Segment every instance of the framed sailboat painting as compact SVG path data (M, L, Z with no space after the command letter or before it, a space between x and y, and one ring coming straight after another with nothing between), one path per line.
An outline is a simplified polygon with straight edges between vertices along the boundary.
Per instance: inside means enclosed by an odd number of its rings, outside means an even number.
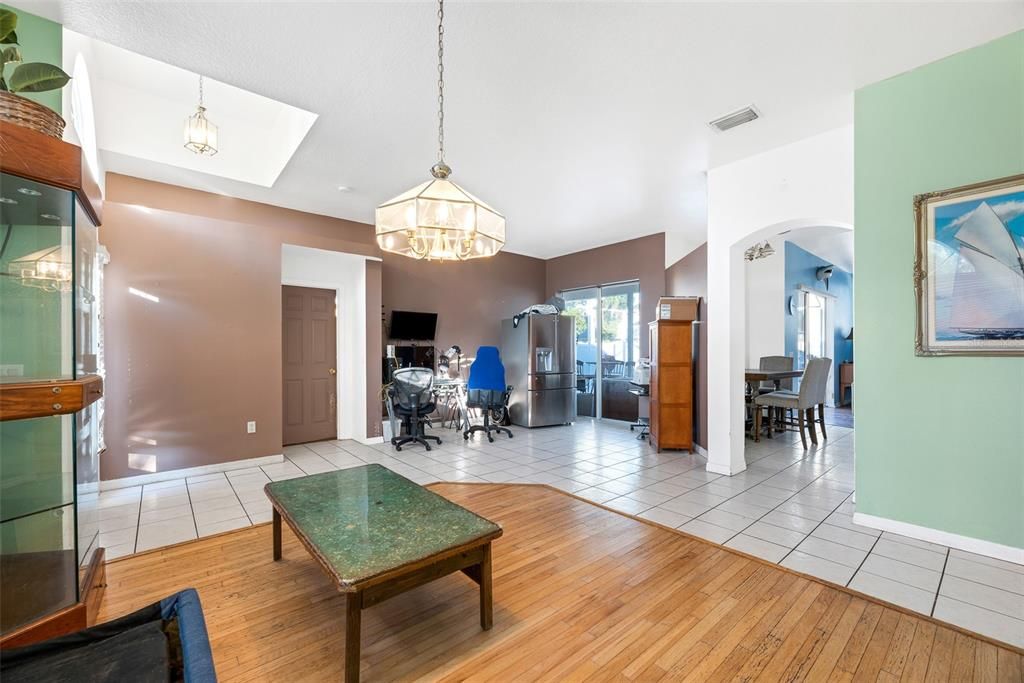
M917 355L1024 355L1024 179L1022 175L916 196L914 201L917 233L914 275L918 314L915 350Z

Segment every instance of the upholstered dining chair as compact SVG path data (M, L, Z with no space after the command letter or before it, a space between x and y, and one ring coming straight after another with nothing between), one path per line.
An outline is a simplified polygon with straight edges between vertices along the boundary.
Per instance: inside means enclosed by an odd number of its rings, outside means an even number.
M794 367L794 358L790 356L762 356L759 360L759 369L766 371L791 371ZM762 394L780 390L792 390L793 383L792 378L778 381L778 387L776 387L775 381L770 380L762 381L759 386L758 393Z
M759 369L765 371L791 371L794 367L794 358L790 356L762 356L759 360ZM792 391L793 385L793 379L785 379L783 380L763 380L754 390L756 395L766 394L775 391ZM792 421L791 411L778 409L778 415L775 419L780 422L787 419ZM769 407L768 414L769 421L773 421L773 410Z
M815 428L815 406L818 410L818 416L823 439L827 439L824 417L824 404L829 370L833 361L829 358L813 358L808 362L801 379L800 387L798 392L777 391L757 396L754 400L755 440L759 442L763 408L777 408L797 411L797 423L804 449L808 448L806 431L809 427L812 443L817 444ZM768 429L771 430L771 419L768 420Z

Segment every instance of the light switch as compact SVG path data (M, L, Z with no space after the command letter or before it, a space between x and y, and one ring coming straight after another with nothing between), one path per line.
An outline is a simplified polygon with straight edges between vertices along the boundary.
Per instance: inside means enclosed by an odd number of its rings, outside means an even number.
M256 433L256 421L248 421L247 424L247 433L251 434Z

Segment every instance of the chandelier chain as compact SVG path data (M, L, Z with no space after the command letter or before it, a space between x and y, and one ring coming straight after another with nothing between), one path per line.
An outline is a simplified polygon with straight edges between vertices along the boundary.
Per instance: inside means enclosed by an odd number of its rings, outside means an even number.
M444 51L444 29L443 25L444 17L444 0L439 0L438 13L438 118L438 143L439 147L438 156L438 161L443 164L444 160L444 65L443 61Z
M204 79L201 74L199 77L199 107L203 108L204 104L204 91L203 87L204 83Z

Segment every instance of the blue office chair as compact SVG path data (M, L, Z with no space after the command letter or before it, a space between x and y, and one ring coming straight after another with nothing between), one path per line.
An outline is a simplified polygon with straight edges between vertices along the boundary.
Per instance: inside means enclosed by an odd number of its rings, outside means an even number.
M509 438L513 437L511 430L505 427L491 423L490 418L492 411L503 410L507 404L511 388L505 384L505 371L497 348L490 346L479 347L475 360L471 365L467 388L466 406L470 408L478 408L482 410L484 419L483 425L470 425L464 432L464 439L468 440L472 433L480 431L485 432L490 443L494 441L493 432L506 433Z

